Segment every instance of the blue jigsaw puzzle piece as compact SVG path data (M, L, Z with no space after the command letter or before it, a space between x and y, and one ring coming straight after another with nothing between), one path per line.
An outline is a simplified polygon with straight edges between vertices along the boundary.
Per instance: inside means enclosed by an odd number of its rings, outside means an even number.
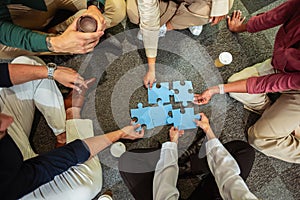
M185 84L183 85L182 86L180 81L176 81L172 83L174 84L173 85L174 95L175 102L182 102L183 107L184 106L187 106L188 102L193 101L194 95L192 91L193 90L193 86L191 81L184 81Z
M181 109L176 109L172 110L172 116L174 117L169 117L167 120L168 124L172 124L180 130L184 130L196 128L197 127L194 121L194 119L199 119L200 121L200 114L195 115L194 112L194 108L185 108L185 113L181 113L180 110Z
M173 91L169 90L169 83L167 82L162 82L161 84L160 82L160 86L158 89L156 83L154 83L152 89L148 88L148 103L151 104L157 104L159 98L161 100L163 104L166 103L170 103L170 96L174 94Z
M167 119L169 116L168 114L171 110L172 112L172 106L171 104L165 105L163 105L162 101L159 101L158 104L158 106L152 107L149 108L150 116L152 120L153 124L155 127L160 126L166 125L167 123Z
M140 124L141 126L144 125L146 126L146 129L150 129L154 128L151 117L149 111L149 107L147 107L143 108L143 104L141 103L138 104L138 109L131 109L131 118L137 118L137 121L133 124ZM140 127L136 130L139 131L143 128Z

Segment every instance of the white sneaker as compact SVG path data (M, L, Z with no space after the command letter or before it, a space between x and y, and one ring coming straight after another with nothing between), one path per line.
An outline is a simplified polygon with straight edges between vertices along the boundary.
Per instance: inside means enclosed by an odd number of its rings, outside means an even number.
M165 24L161 26L159 30L159 37L164 37L166 35L167 29L166 25ZM141 30L139 30L137 36L138 39L142 41L143 40L143 36L141 32Z
M189 27L189 29L192 34L196 36L199 36L201 33L203 28L202 24L201 26L193 26Z

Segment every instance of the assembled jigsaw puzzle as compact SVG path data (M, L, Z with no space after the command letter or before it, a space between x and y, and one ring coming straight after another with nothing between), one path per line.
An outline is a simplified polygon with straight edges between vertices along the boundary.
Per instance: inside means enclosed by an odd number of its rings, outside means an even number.
M171 104L165 104L171 102L170 96L174 96L174 102L181 102L183 106L187 106L189 102L192 102L194 97L193 90L192 81L184 81L183 84L179 81L175 81L172 85L173 90L170 89L168 82L164 82L159 84L154 83L152 89L148 89L148 104L154 104L154 106L147 107L143 107L143 103L139 103L137 109L131 109L131 118L136 118L135 123L140 124L146 126L146 129L152 129L152 128L169 124L172 124L180 130L183 130L196 128L196 123L195 125L194 119L200 119L200 114L194 115L194 108L185 108L183 114L180 109L173 109ZM172 117L168 115L171 111ZM141 130L141 127L136 130Z

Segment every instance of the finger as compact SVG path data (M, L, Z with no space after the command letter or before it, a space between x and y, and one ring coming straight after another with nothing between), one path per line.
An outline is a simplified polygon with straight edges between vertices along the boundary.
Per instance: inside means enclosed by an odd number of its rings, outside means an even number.
M244 17L241 21L242 24L245 20L247 18L245 17Z
M237 18L240 19L241 15L241 11L239 9L237 13Z
M148 89L149 88L148 81L149 80L144 80L144 86Z
M74 89L75 90L80 94L82 92L80 88L74 84L71 84L67 87Z
M135 130L141 126L140 124L137 124L133 125L133 126Z
M233 18L236 18L237 16L237 11L235 9L233 13Z
M153 85L153 84L152 80L149 85L150 89L152 89Z
M145 133L145 131L142 127L142 129L139 133L139 138L143 138Z

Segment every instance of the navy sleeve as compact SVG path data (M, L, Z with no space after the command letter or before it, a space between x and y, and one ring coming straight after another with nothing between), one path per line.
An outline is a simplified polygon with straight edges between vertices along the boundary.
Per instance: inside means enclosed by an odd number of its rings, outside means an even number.
M90 152L85 143L81 140L78 139L62 147L58 148L25 161L19 167L17 173L11 174L12 179L6 188L5 194L0 194L5 197L10 197L15 196L9 199L17 199L31 192L40 186L54 179L55 176L61 174L66 171L71 167L88 160L90 156ZM11 158L9 159L14 160L16 158ZM9 160L7 160L7 162L12 162Z
M0 87L11 87L13 85L10 79L9 71L8 67L8 63L0 63Z

